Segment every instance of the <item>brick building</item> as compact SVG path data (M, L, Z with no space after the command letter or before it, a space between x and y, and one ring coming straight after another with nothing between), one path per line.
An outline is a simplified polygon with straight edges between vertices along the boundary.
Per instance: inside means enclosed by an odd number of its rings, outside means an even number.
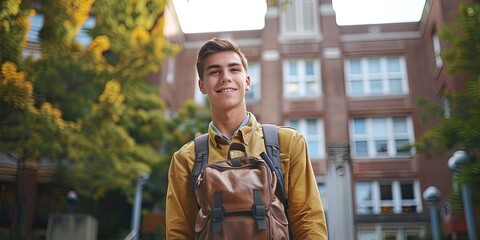
M448 156L425 156L417 153L411 146L429 126L421 123L421 112L416 105L418 97L425 96L441 104L444 91L462 89L463 83L451 75L446 75L446 65L440 57L441 48L446 45L438 39L438 34L444 24L452 24L455 20L459 3L447 0L426 0L420 22L367 25L338 26L331 0L295 1L284 12L277 6L268 6L264 28L260 30L185 34L181 32L174 10L171 5L165 34L169 39L182 45L183 49L176 57L169 59L161 72L151 76L150 81L159 84L165 98L172 110L180 108L186 99L194 99L203 105L204 99L196 88L197 77L195 66L196 55L200 46L207 40L216 36L234 39L243 50L249 62L249 71L252 83L251 91L247 93L247 109L255 114L261 122L293 126L306 137L319 188L326 210L330 239L422 239L431 235L427 203L423 200L422 193L430 186L436 186L441 193L440 203L447 205L450 192L451 174L447 166Z

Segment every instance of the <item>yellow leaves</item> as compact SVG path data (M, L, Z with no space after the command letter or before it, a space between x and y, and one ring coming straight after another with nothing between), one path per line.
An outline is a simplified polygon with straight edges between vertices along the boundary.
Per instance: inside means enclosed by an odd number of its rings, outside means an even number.
M49 102L44 102L46 103L43 103L40 109L40 112L46 116L55 123L55 125L61 128L65 127L67 124L67 123L62 117L62 111L59 109L52 106ZM74 127L73 123L69 125L72 127Z
M87 52L92 54L96 59L101 60L103 61L104 59L102 54L107 50L110 48L110 41L108 37L104 35L99 35L92 41L88 47Z
M106 85L104 90L102 94L100 95L99 99L100 103L94 106L94 111L101 109L106 113L108 113L109 118L115 122L118 121L123 114L125 107L124 100L125 102L125 96L121 92L121 85L118 81L114 80L110 80Z
M2 72L1 72L3 80L2 81L0 90L2 90L3 99L2 100L10 104L14 107L20 109L26 109L33 106L34 102L33 95L33 84L25 80L25 73L17 71L17 67L14 63L7 61L2 66Z
M124 95L122 94L121 93L121 85L118 81L114 80L110 80L106 85L104 91L99 98L100 102L107 102L111 104L118 103L122 103L125 99Z
M83 23L89 16L90 11L91 7L95 1L93 0L67 0L66 4L70 5L67 8L67 12L73 23L75 27L75 29L79 29Z
M9 15L13 16L18 14L20 10L20 6L21 0L3 0L0 4L0 19L2 19Z
M145 28L141 27L136 27L132 32L131 36L134 41L139 43L140 45L144 45L150 42L151 41L151 37L150 34Z

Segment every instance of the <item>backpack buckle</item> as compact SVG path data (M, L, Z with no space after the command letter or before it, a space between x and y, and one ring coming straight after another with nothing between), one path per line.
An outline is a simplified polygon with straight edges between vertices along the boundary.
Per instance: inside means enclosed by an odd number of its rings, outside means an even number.
M265 217L266 211L264 203L262 199L262 191L258 189L254 189L253 192L254 199L254 203L252 207L252 211L253 217L256 221L258 229L261 230L265 230L266 228L266 224Z

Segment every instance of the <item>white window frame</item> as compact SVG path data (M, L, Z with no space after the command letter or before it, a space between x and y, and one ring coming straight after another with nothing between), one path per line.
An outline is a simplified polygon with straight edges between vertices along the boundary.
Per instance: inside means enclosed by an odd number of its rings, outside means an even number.
M350 136L351 156L356 159L377 158L387 158L410 157L415 154L415 150L413 146L414 140L413 124L410 116L396 116L394 117L373 117L367 118L359 117L350 119ZM410 149L409 154L401 154L405 152L401 152L397 151L396 140L408 140L408 144L410 144ZM400 119L405 117L406 131L401 133L395 132L395 119ZM364 120L365 133L358 133L354 123L357 121ZM356 142L366 142L366 154L364 155L359 154ZM382 141L386 141L386 148L385 152L379 152L377 149L377 144L380 144ZM385 125L385 131L379 131L379 126L374 123L379 122L384 119Z
M401 95L405 95L409 93L408 78L405 60L404 56L385 56L381 57L372 57L354 58L346 59L344 64L345 70L345 80L347 95L351 97L378 96ZM400 66L400 70L397 72L388 72L388 59L398 59ZM369 62L376 60L380 61L380 72L376 73L369 73ZM395 79L400 79L401 92L392 91L391 80ZM360 73L352 73L350 62L352 61L360 61ZM382 86L380 92L375 92L371 86L372 82L380 80ZM361 84L361 89L357 93L351 85L355 83Z
M319 20L319 10L318 1L312 0L297 0L295 1L288 1L285 6L285 10L280 10L280 32L281 38L288 39L320 39ZM313 26L311 30L305 29L306 23L306 18L310 17L310 20ZM288 30L288 24L294 24L293 30ZM290 19L294 17L294 20Z
M309 152L309 156L312 162L313 161L325 158L325 143L324 128L324 124L322 119L308 118L296 118L294 119L290 119L285 122L284 126L289 126L294 128L305 137L305 138ZM308 133L308 121L315 121L316 126L316 133ZM318 142L316 146L318 153L317 155L313 154L312 149L313 149L312 144L313 140L314 141ZM298 121L298 125L293 124L294 121Z
M381 181L360 181L356 182L355 187L355 191L356 195L355 199L356 203L356 214L365 216L374 215L382 215L382 207L389 207L393 208L393 214L404 214L403 209L404 206L416 206L416 213L420 213L423 211L421 194L419 180L383 180ZM359 183L366 184L370 187L371 193L370 200L366 201L363 201L356 196L360 195L358 185ZM401 192L401 184L412 184L414 199L402 199ZM392 192L392 200L381 200L381 185L387 185L391 186ZM362 208L372 208L372 214L365 214L358 211Z
M372 224L363 224L357 227L356 235L359 240L378 240L385 239L386 234L393 235L395 236L395 240L402 240L407 239L408 236L415 236L421 239L425 238L426 234L426 227L424 224L408 223L396 223L392 224L384 223L376 223Z
M261 66L259 62L249 62L248 67L248 73L250 77L250 89L246 94L246 102L249 103L254 102L258 102L261 98Z
M322 95L322 91L321 71L320 62L318 59L289 59L284 61L283 66L283 96L290 99L295 98L314 98ZM307 63L311 62L313 65L313 75L306 75ZM294 64L296 69L297 75L292 75L290 67L291 64ZM292 90L290 86L296 84L297 86L297 90ZM313 88L308 84L311 84L315 86Z

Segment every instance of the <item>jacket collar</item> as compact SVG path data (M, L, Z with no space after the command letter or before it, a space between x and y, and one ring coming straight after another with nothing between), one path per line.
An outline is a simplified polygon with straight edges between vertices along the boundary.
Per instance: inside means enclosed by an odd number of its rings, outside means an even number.
M259 124L253 114L249 112L247 112L249 119L247 124L242 126L235 132L233 137L230 141L224 137L223 138L223 134L219 134L218 132L214 130L214 129L211 123L209 126L209 128L208 132L210 136L214 136L209 138L210 144L213 144L213 146L218 147L219 143L221 145L226 145L230 144L231 141L240 142L246 145L250 142L250 140L259 126Z

